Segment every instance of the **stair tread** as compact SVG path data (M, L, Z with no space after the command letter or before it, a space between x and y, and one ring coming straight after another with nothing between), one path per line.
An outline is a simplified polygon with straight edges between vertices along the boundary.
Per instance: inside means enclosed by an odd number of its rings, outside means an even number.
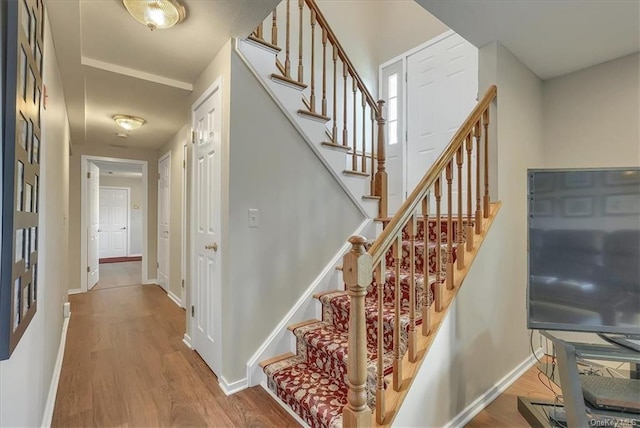
M288 352L287 353L276 356L263 361L259 363L259 366L264 369L267 365L272 364L279 361L295 356L292 352Z

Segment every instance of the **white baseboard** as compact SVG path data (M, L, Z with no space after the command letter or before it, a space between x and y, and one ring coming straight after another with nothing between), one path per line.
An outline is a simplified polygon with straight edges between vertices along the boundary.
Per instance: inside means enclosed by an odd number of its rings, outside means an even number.
M157 279L147 279L143 281L144 286L145 285L151 285L149 284L159 285L157 281Z
M64 318L59 349L51 380L50 386L42 421L42 427L50 427L51 425L57 393L63 360L67 334L70 318L70 317Z
M475 400L468 406L445 425L446 428L451 428L464 426L468 423L527 371L530 368L536 363L536 358L541 358L544 354L543 349L539 348L535 353L535 355L531 355L500 380L491 388Z
M183 342L189 349L193 349L192 345L191 338L188 334L185 333L183 337Z
M169 290L167 293L168 297L181 308L183 308L182 301L179 297L176 296L173 292Z
M126 257L142 257L142 254L140 253L136 254L130 254Z
M304 319L298 319L305 313L301 309L306 304L313 304L313 295L319 291L323 291L321 287L326 286L331 274L335 272L336 266L340 265L344 254L350 250L351 244L346 242L323 269L290 310L272 331L267 338L252 356L247 363L247 378L251 387L261 383L262 377L258 374L262 371L259 366L260 362L266 359L291 350L276 349L275 342L284 335L288 333L287 327L292 324L297 322L304 321ZM352 235L359 235L372 223L372 219L365 219Z
M297 414L286 404L272 391L263 383L261 385L266 392L288 413L304 428L310 428L309 424L305 421Z
M226 396L232 395L243 390L248 388L249 384L248 379L244 378L234 382L229 383L224 377L225 376L220 376L219 385Z
M83 293L82 289L78 288L74 289L69 289L68 291L68 295L80 294Z

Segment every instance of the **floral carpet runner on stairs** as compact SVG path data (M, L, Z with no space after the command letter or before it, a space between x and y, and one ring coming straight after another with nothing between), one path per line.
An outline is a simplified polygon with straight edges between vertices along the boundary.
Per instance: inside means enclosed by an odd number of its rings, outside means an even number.
M347 382L349 299L347 292L337 290L316 296L322 305L322 321L312 320L295 328L297 354L264 366L269 387L279 398L312 427L342 427L342 410L347 402ZM372 410L375 406L377 351L377 326L378 322L377 285L374 280L368 289L365 304L368 350L367 399ZM386 256L386 283L384 288L383 331L384 353L382 357L386 375L392 374L394 313L394 300L396 283L394 258L391 249ZM407 233L403 231L402 257L400 262L401 310L401 355L407 351L409 315L410 262L409 258L410 242ZM425 251L424 238L424 220L419 220L415 245L416 324L421 324L421 308L425 298L423 290L424 277L423 268ZM436 219L429 219L428 256L429 272L435 272L436 262ZM441 281L445 279L446 261L447 224L443 221L441 225ZM428 277L430 286L429 303L432 302L436 275ZM456 237L456 222L451 236ZM455 245L452 260L455 261Z

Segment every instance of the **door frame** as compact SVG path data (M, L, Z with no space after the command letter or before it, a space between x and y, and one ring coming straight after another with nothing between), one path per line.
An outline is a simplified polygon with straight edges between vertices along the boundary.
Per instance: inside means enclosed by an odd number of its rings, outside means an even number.
M87 176L89 163L96 161L105 162L112 162L133 164L142 166L143 196L143 229L142 270L142 280L143 284L152 283L148 277L148 270L147 266L148 262L148 161L87 155L81 155L81 173L79 178L81 182L81 197L80 201L81 221L80 230L81 228L80 265L80 288L79 292L87 292L87 279L86 270L88 254L87 236L88 234L88 187L86 177Z
M189 201L187 191L188 172L187 170L188 148L188 144L186 141L183 145L182 158L182 184L181 182L182 190L181 231L181 296L182 307L186 309L187 306L186 293L188 277L187 270L188 251L187 242L187 213L189 213Z
M168 218L168 226L169 234L167 248L166 266L167 282L165 292L170 292L170 273L171 271L170 266L171 234L172 236L171 223L171 208L169 203L167 208L168 210L167 214ZM171 197L171 151L169 151L158 158L158 182L160 179L160 166L161 162L168 160L169 166L169 177L168 181L169 191L169 200ZM160 229L160 222L157 220L157 237L156 260L158 260L158 266L156 270L156 277L159 283L159 269L160 237L161 230ZM161 207L160 194L160 190L158 186L158 199L157 216L159 221ZM163 288L161 284L158 284Z
M193 124L195 110L209 97L219 90L221 94L220 108L221 106L222 139L220 151L221 156L226 152L224 148L224 123L225 115L224 106L223 77L219 76L197 99L190 107L189 119L191 127L191 156L190 161L191 169L188 173L190 177L191 189L188 201L190 222L188 234L190 242L189 248L190 254L189 267L190 265L188 296L189 301L186 307L188 341L191 348L195 350L194 325L189 307L193 307L197 302L197 297L193 291L196 268L195 251L195 223L196 212L194 208L196 196L194 190L196 181L195 172L195 161L196 151L193 146L195 141ZM221 302L222 292L222 282L214 288L213 292L218 298L214 300L212 311L213 322L217 330L216 335L220 346L214 350L215 359L219 366L212 371L218 370L216 376L221 376L223 343L222 332L222 306ZM221 233L218 243L220 247L219 255L221 259L220 266L224 266L225 243L222 238L224 237L222 215L222 210L220 207ZM222 193L222 168L219 169L220 178L219 182L221 187L220 192L221 204L224 199ZM225 277L220 271L220 279ZM220 383L222 382L222 377L219 377Z
M130 233L131 221L131 190L129 187L113 186L99 186L99 189L125 190L127 194L127 214L126 219L127 217L126 234L126 257L130 257L130 246L131 248L130 241L131 237ZM100 259L100 255L98 258Z

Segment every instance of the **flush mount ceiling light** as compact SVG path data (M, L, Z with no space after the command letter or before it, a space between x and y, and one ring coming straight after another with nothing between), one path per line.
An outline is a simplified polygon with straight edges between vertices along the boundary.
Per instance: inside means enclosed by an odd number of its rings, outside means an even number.
M159 29L167 29L183 21L186 16L186 11L183 5L176 0L122 0L123 4L132 17L152 30Z
M144 125L146 122L143 118L127 115L118 114L118 115L113 116L113 120L121 127L129 131L137 129Z

